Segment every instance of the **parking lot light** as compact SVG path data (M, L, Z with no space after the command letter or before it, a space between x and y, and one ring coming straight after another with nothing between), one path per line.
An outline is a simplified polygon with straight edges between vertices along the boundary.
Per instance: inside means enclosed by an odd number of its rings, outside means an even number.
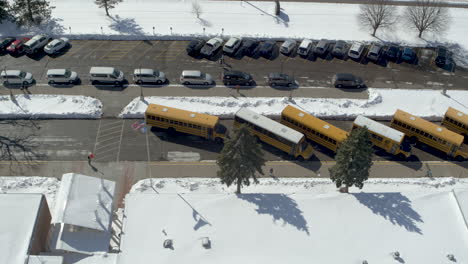
M155 35L155 26L152 27L153 31L153 35Z
M100 26L102 34L104 34L102 25L101 28Z
M203 27L203 32L205 36L205 27Z
M171 34L172 36L172 27L170 27Z
M71 35L71 26L69 26L69 31Z
M222 28L222 32L221 35L225 34L224 33L224 28Z

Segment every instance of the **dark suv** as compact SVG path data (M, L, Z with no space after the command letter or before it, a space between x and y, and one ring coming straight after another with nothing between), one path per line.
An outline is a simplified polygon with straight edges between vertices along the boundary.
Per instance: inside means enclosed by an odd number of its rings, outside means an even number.
M365 85L362 79L352 74L346 73L339 73L334 75L332 79L332 83L335 87L339 88L344 87L353 87L360 88L365 87Z
M437 48L437 56L435 59L435 64L440 67L442 67L446 64L449 57L449 53L447 49L445 47L441 46L440 46L438 47Z
M247 73L239 71L225 71L223 74L223 81L224 85L253 85L254 81L251 75Z
M251 39L244 39L238 52L241 52L242 55L253 56L256 50L259 45L259 43L257 40Z
M198 55L201 49L205 44L206 43L204 40L200 39L193 39L188 45L186 48L186 50L187 54L191 56Z
M268 76L268 84L273 87L278 86L286 86L290 87L294 85L295 83L294 79L288 75L283 73L270 73Z

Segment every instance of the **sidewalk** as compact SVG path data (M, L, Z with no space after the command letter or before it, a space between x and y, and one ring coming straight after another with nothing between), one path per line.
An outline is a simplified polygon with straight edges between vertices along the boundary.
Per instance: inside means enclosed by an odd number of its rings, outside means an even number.
M277 89L266 86L259 86L251 88L241 88L238 95L235 88L230 88L223 86L207 87L198 87L192 88L180 85L156 86L146 86L142 87L134 85L130 85L123 88L110 86L101 86L81 85L72 87L64 86L58 86L54 87L41 84L33 86L28 89L31 94L52 94L75 95L81 95L94 97L100 100L103 104L103 117L115 117L121 112L123 108L135 98L140 96L142 91L144 96L183 96L212 97L216 96L225 97L233 96L240 97L290 97L335 98L368 99L368 94L366 90L354 91L348 91L332 88L311 88L302 87L297 89L279 88ZM12 94L23 94L24 92L19 89L11 88ZM9 90L4 88L0 90L0 95L9 95Z

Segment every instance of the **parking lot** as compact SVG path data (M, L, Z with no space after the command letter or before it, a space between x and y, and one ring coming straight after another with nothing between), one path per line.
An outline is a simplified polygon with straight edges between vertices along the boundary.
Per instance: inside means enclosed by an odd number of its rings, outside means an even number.
M7 54L0 57L0 61L4 69L21 69L32 73L37 84L46 85L47 81L45 75L47 69L58 68L68 68L77 72L83 84L89 84L88 74L91 66L109 66L116 67L124 72L129 83L133 83L130 76L135 68L152 68L165 72L170 84L179 84L178 78L183 70L200 70L211 74L215 79L217 85L222 84L220 79L223 69L218 60L220 52L210 59L194 58L186 55L185 48L189 41L108 41L86 40L72 40L70 48L55 56L50 56L40 53L32 57L24 55L17 57L13 57ZM422 65L412 65L405 63L382 63L376 64L365 60L355 61L348 58L338 59L328 55L321 57L311 56L303 58L294 53L290 56L285 56L277 52L280 44L278 41L274 54L271 59L266 59L257 55L250 57L245 56L236 58L224 56L225 63L224 68L239 70L250 73L258 86L266 85L265 77L272 72L283 72L293 76L301 87L331 87L331 77L336 73L345 72L354 74L363 78L368 87L421 89L428 88L466 89L466 82L468 78L468 72L462 68L456 67L453 73L445 69L438 68L430 61Z

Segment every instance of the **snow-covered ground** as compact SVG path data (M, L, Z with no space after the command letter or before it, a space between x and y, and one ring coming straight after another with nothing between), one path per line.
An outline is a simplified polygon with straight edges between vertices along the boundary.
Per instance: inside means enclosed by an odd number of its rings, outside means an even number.
M35 119L48 118L100 118L102 114L102 104L100 100L91 97L85 96L57 95L33 95L23 94L25 95L0 96L0 118L31 118Z
M49 177L40 177L0 177L0 193L40 193L44 194L47 200L50 210L52 211L54 207L55 203L55 196L60 186L60 182L58 179Z
M56 7L52 12L53 21L38 28L20 29L9 23L0 24L0 35L29 35L41 32L57 36L65 35L74 39L185 39L196 36L228 36L235 35L281 39L286 38L337 39L348 40L397 42L402 44L419 45L434 45L445 42L455 53L458 64L468 66L468 35L465 28L468 23L468 9L450 8L452 21L446 34L425 34L422 39L417 37L417 33L400 24L391 29L378 31L377 38L370 36L369 31L361 28L356 20L360 5L348 4L306 3L286 2L281 3L281 13L279 17L274 16L274 1L261 2L249 1L214 1L198 0L202 9L199 19L192 11L192 0L125 0L110 11L111 17L107 17L104 10L97 7L92 0L51 0L51 4ZM403 7L399 7L398 14L402 13Z
M447 91L448 96L443 96L439 90L378 89L368 88L369 98L364 100L360 99L303 98L294 97L292 102L286 97L263 97L247 98L241 97L237 98L227 97L145 97L145 102L141 101L139 97L135 99L121 111L120 117L127 118L143 118L148 103L152 103L220 116L231 117L241 107L247 107L259 113L270 116L278 116L288 104L301 108L315 116L330 118L353 118L360 115L377 118L388 118L392 116L397 108L421 117L428 118L432 120L440 120L449 106L464 112L468 112L465 102L468 102L468 91ZM417 103L414 102L417 97Z
M233 194L234 188L226 188L216 179L148 179L138 182L126 198L127 208L121 247L122 251L118 264L125 264L151 259L159 263L219 263L220 259L225 263L360 263L365 259L370 263L450 263L446 255L453 254L458 263L466 263L468 259L468 231L463 215L468 213L467 196L467 181L453 178L425 179L373 179L367 182L362 191L352 188L350 194L339 194L329 179L261 179L259 184L244 188L242 196ZM173 250L164 249L160 244L167 238L174 239ZM204 237L208 237L211 242L211 249L203 248L200 240ZM400 259L394 259L390 254L396 251L400 253Z

